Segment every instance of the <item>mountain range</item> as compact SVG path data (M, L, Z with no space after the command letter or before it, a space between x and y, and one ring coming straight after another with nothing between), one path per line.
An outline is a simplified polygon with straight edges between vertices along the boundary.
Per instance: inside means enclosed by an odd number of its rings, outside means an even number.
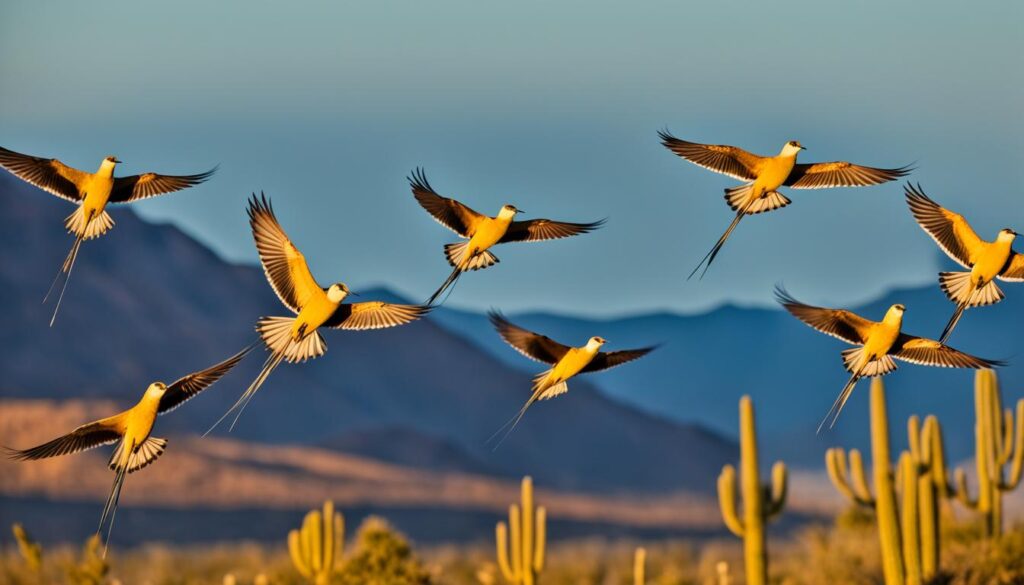
M636 363L572 382L569 395L537 405L500 449L493 451L485 441L525 401L537 366L503 344L481 314L444 307L410 326L375 332L325 331L328 354L306 364L281 366L253 400L233 433L220 427L209 444L233 455L212 458L232 462L243 476L294 464L307 452L336 459L338 465L390 466L388 476L397 485L433 473L419 488L429 492L451 477L469 476L502 495L525 473L564 498L642 498L650 507L680 501L713 512L714 481L723 463L735 461L736 400L744 393L755 397L764 460L782 459L817 473L825 446L866 443L866 392L857 391L835 429L816 436L813 431L846 378L839 361L840 343L809 330L780 310L725 306L699 316L659 313L604 319L537 313L509 315L513 321L568 343L581 343L592 334L610 338L609 350L660 343L658 350ZM0 300L7 311L0 332L0 411L5 419L1 441L18 447L71 429L64 426L40 429L47 420L32 405L58 409L69 400L81 401L88 413L98 405L130 405L152 379L171 380L226 357L254 339L253 325L259 316L286 314L257 266L230 264L175 226L145 222L128 209L113 210L116 226L107 236L84 244L55 327L46 327L51 306L39 303L71 241L61 227L70 205L0 172L0 255ZM971 374L905 365L889 378L892 417L901 418L913 412L939 414L953 459L972 454ZM52 526L61 517L93 516L81 503L105 497L102 481L85 494L76 494L74 481L55 491L35 480L77 463L2 464L6 480L0 486L4 519L23 509ZM187 454L203 457L203 443L195 438L223 413L259 369L260 356L252 356L210 391L159 421L158 434L169 435ZM1020 352L1024 304L1012 290L998 307L968 312L952 339L955 346L986 356L1011 359ZM934 335L952 309L934 286L893 292L859 309L871 318L897 299L908 306L907 329ZM340 476L315 494L374 509L394 504L380 499L376 487ZM222 483L213 482L199 500L172 505L235 511ZM300 509L316 502L311 491L284 489L272 507ZM1006 397L1020 396L1021 367L1005 368ZM359 292L366 298L409 302L382 287ZM178 481L171 468L153 465L152 480ZM421 494L416 501L428 508L458 505ZM142 498L136 504L158 515L166 508L157 500ZM623 513L590 521L637 525ZM166 518L160 523L167 534L187 532ZM797 504L796 514L813 514L817 501ZM41 425L18 425L27 407ZM282 467L274 482L299 481ZM216 196L187 191L179 197ZM480 522L465 530L479 536ZM343 275L321 275L327 283Z

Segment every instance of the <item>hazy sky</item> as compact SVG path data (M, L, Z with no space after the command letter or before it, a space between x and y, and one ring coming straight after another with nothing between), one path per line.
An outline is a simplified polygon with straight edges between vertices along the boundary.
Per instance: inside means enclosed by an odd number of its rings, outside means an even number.
M411 198L404 176L416 165L424 165L435 188L489 214L508 201L537 216L579 221L610 218L604 230L571 240L501 247L499 266L464 278L450 300L456 306L551 309L612 315L651 309L697 310L727 301L765 305L779 280L804 299L845 303L864 300L889 287L933 282L940 263L934 244L913 224L897 184L857 190L789 191L793 206L744 221L704 281L685 282L686 276L732 218L721 191L736 182L681 161L659 146L655 131L665 127L686 140L736 144L769 155L794 138L809 148L801 160L844 159L885 167L917 162L914 177L933 198L966 214L985 238L1006 225L1024 229L1024 5L1019 2L634 2L436 2L50 2L6 0L0 14L0 145L91 169L108 153L124 159L121 171L197 172L221 163L217 177L201 187L136 205L144 217L175 222L233 261L256 262L243 207L250 191L264 190L322 282L344 280L356 289L383 282L416 299L425 298L448 273L440 247L455 237L430 219Z

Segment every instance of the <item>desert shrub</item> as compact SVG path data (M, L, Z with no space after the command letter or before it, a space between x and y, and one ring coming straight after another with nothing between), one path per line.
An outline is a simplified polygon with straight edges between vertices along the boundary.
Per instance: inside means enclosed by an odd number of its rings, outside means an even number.
M406 539L381 518L371 516L365 519L358 532L356 546L351 555L345 562L335 582L344 585L426 585L430 583L430 574L414 554Z

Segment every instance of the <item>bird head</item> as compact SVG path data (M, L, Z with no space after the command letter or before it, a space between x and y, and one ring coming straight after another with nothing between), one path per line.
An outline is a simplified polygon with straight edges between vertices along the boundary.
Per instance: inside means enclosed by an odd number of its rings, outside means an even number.
M889 309L886 315L886 319L899 319L901 320L906 310L905 305L901 304L893 304Z
M159 398L163 396L167 390L166 384L162 382L152 382L148 387L146 391L146 395L154 397Z
M601 347L607 342L604 338L599 336L595 336L588 339L587 347L592 349L596 349Z
M501 209L499 213L499 217L508 218L513 217L517 214L522 212L512 204L505 204Z
M327 296L329 300L335 303L341 302L344 298L350 294L349 288L343 283L334 283L327 290Z
M112 166L118 164L122 162L115 156L111 155L104 158L104 164Z
M1007 241L1012 242L1020 234L1016 232L1010 228L1005 228L999 232L998 237L998 241Z
M805 148L800 142L795 140L791 140L785 144L780 153L785 156L794 156L802 150L805 150Z

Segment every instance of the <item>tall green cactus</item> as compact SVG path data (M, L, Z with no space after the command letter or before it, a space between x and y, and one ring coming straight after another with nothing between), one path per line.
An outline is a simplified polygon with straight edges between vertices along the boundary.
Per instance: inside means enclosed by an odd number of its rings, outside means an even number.
M900 530L891 463L887 413L884 386L880 377L872 378L870 394L872 461L872 474L874 482L874 495L869 489L861 456L858 450L850 450L848 467L846 453L840 448L829 449L826 453L826 465L829 477L840 493L859 505L875 509L882 555L883 571L886 585L904 585L906 573L901 545Z
M930 580L938 572L940 543L939 508L943 500L950 495L941 430L938 420L933 416L928 416L922 425L917 415L910 417L907 424L909 450L900 454L893 480L884 385L880 378L874 378L871 387L871 430L874 495L868 484L861 453L856 449L849 451L849 460L841 448L829 449L826 454L826 466L830 479L839 491L855 504L875 509L883 560L883 568L886 585L918 584Z
M544 507L538 507L534 510L533 488L532 479L528 476L523 478L521 488L521 507L514 504L509 507L509 523L499 522L496 526L496 543L498 564L506 581L513 584L534 585L544 566L546 546L546 511Z
M646 581L645 575L646 555L646 549L643 547L639 547L635 549L633 571L633 581L634 585L645 585Z
M322 513L317 510L310 511L305 517L301 528L290 531L288 535L288 547L293 564L298 572L308 581L317 585L327 585L334 574L342 553L344 537L344 519L340 513L335 513L333 502L329 500L324 503Z
M777 462L772 466L772 485L762 485L760 481L754 410L750 396L743 396L739 402L740 422L741 490L743 502L743 519L737 512L736 472L732 465L725 465L718 479L718 496L723 519L729 530L744 540L745 571L748 585L764 585L767 581L767 559L765 526L767 521L778 515L784 507L787 489L787 470L783 462Z
M989 537L998 538L1002 533L1002 503L1003 493L1015 489L1019 484L1024 466L1024 398L1018 401L1016 407L1016 426L1014 422L1014 415L1010 409L1003 410L997 376L993 370L979 370L975 377L975 420L976 460L979 489L977 498L970 497L965 473L960 469L956 470L956 497L964 506L983 515L985 532ZM1011 464L1008 473L1004 468L1007 464Z

